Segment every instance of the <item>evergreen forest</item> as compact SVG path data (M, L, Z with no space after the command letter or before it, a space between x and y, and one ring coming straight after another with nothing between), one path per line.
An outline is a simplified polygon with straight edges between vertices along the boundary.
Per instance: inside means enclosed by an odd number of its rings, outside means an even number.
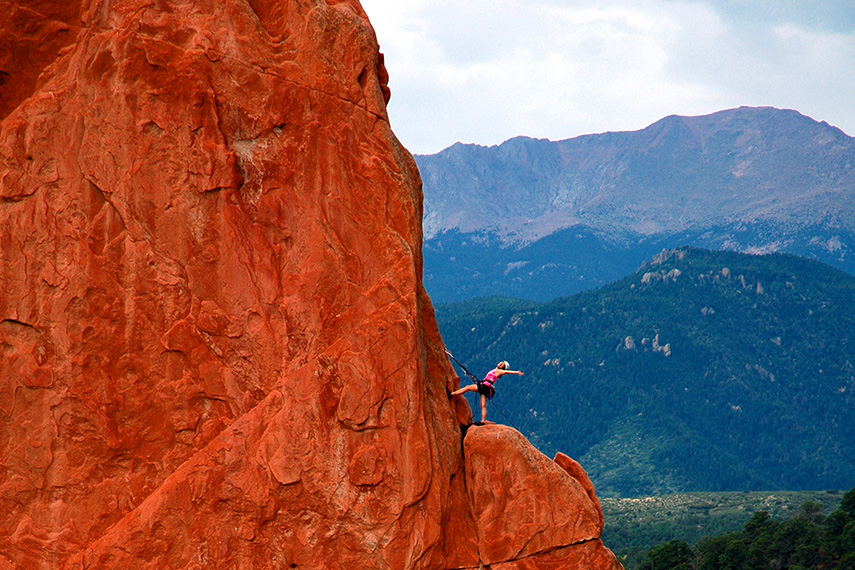
M498 383L487 419L515 426L547 455L564 451L585 466L601 497L632 497L683 492L848 489L855 481L855 367L855 278L816 261L783 254L755 255L684 248L662 252L629 276L601 288L545 303L503 298L485 298L437 307L437 316L445 345L461 361L480 378L503 358L526 376L504 376Z

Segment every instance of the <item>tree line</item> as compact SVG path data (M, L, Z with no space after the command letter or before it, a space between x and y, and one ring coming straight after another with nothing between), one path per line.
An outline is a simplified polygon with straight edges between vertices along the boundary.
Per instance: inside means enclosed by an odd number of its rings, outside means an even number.
M649 550L637 570L855 570L855 487L844 494L838 510L826 517L822 515L822 506L814 502L805 502L795 516L785 521L776 521L765 511L756 512L741 530L703 539L692 546L681 540L668 541Z

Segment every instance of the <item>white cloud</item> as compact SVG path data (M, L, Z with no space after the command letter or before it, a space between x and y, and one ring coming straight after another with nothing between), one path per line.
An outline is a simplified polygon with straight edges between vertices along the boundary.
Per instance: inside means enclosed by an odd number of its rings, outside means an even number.
M457 141L496 144L517 135L562 139L590 132L639 129L669 114L701 114L744 104L789 107L855 132L855 117L847 98L855 86L855 34L832 32L784 20L778 10L774 19L765 20L755 13L751 19L734 20L722 7L703 2L681 2L668 0L589 2L529 0L406 1L362 0L386 57L392 95L389 112L395 133L413 153L434 153Z

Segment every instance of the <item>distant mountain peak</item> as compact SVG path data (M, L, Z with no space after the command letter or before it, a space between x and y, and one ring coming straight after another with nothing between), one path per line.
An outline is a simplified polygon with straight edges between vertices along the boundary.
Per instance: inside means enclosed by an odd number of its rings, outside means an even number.
M682 243L752 252L791 251L817 256L842 268L855 251L855 197L855 140L841 130L790 109L767 107L741 107L699 116L670 115L641 130L587 135L556 141L519 136L492 147L457 144L437 154L416 156L424 184L424 233L427 247L441 238L448 244L454 235L494 245L494 250L520 250L578 229L596 237L605 249L626 250L641 242ZM837 252L826 251L820 244L836 240L842 245ZM588 282L591 273L572 278L573 270L567 269L570 282ZM487 270L473 259L473 266L481 276ZM526 261L508 258L505 264ZM533 263L528 268L534 280ZM483 259L495 257L484 252Z
M840 130L793 111L764 107L741 107L703 116L668 116L639 131L582 136L555 142L518 136L492 148L458 143L438 154L416 157L424 178L426 238L454 229L466 232L482 230L514 235L523 244L579 222L607 233L654 233L685 230L698 224L719 223L733 219L766 219L791 213L814 218L840 208L854 212L855 141Z

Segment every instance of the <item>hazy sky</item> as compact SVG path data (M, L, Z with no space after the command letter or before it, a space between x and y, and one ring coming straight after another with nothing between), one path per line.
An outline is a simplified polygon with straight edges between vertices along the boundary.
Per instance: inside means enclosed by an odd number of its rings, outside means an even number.
M375 29L389 70L392 98L388 108L392 126L399 139L413 153L435 153L457 141L493 145L518 135L558 140L590 133L640 129L669 114L698 115L743 105L791 108L855 135L855 0L705 0L689 2L665 0L609 1L536 0L361 0Z

